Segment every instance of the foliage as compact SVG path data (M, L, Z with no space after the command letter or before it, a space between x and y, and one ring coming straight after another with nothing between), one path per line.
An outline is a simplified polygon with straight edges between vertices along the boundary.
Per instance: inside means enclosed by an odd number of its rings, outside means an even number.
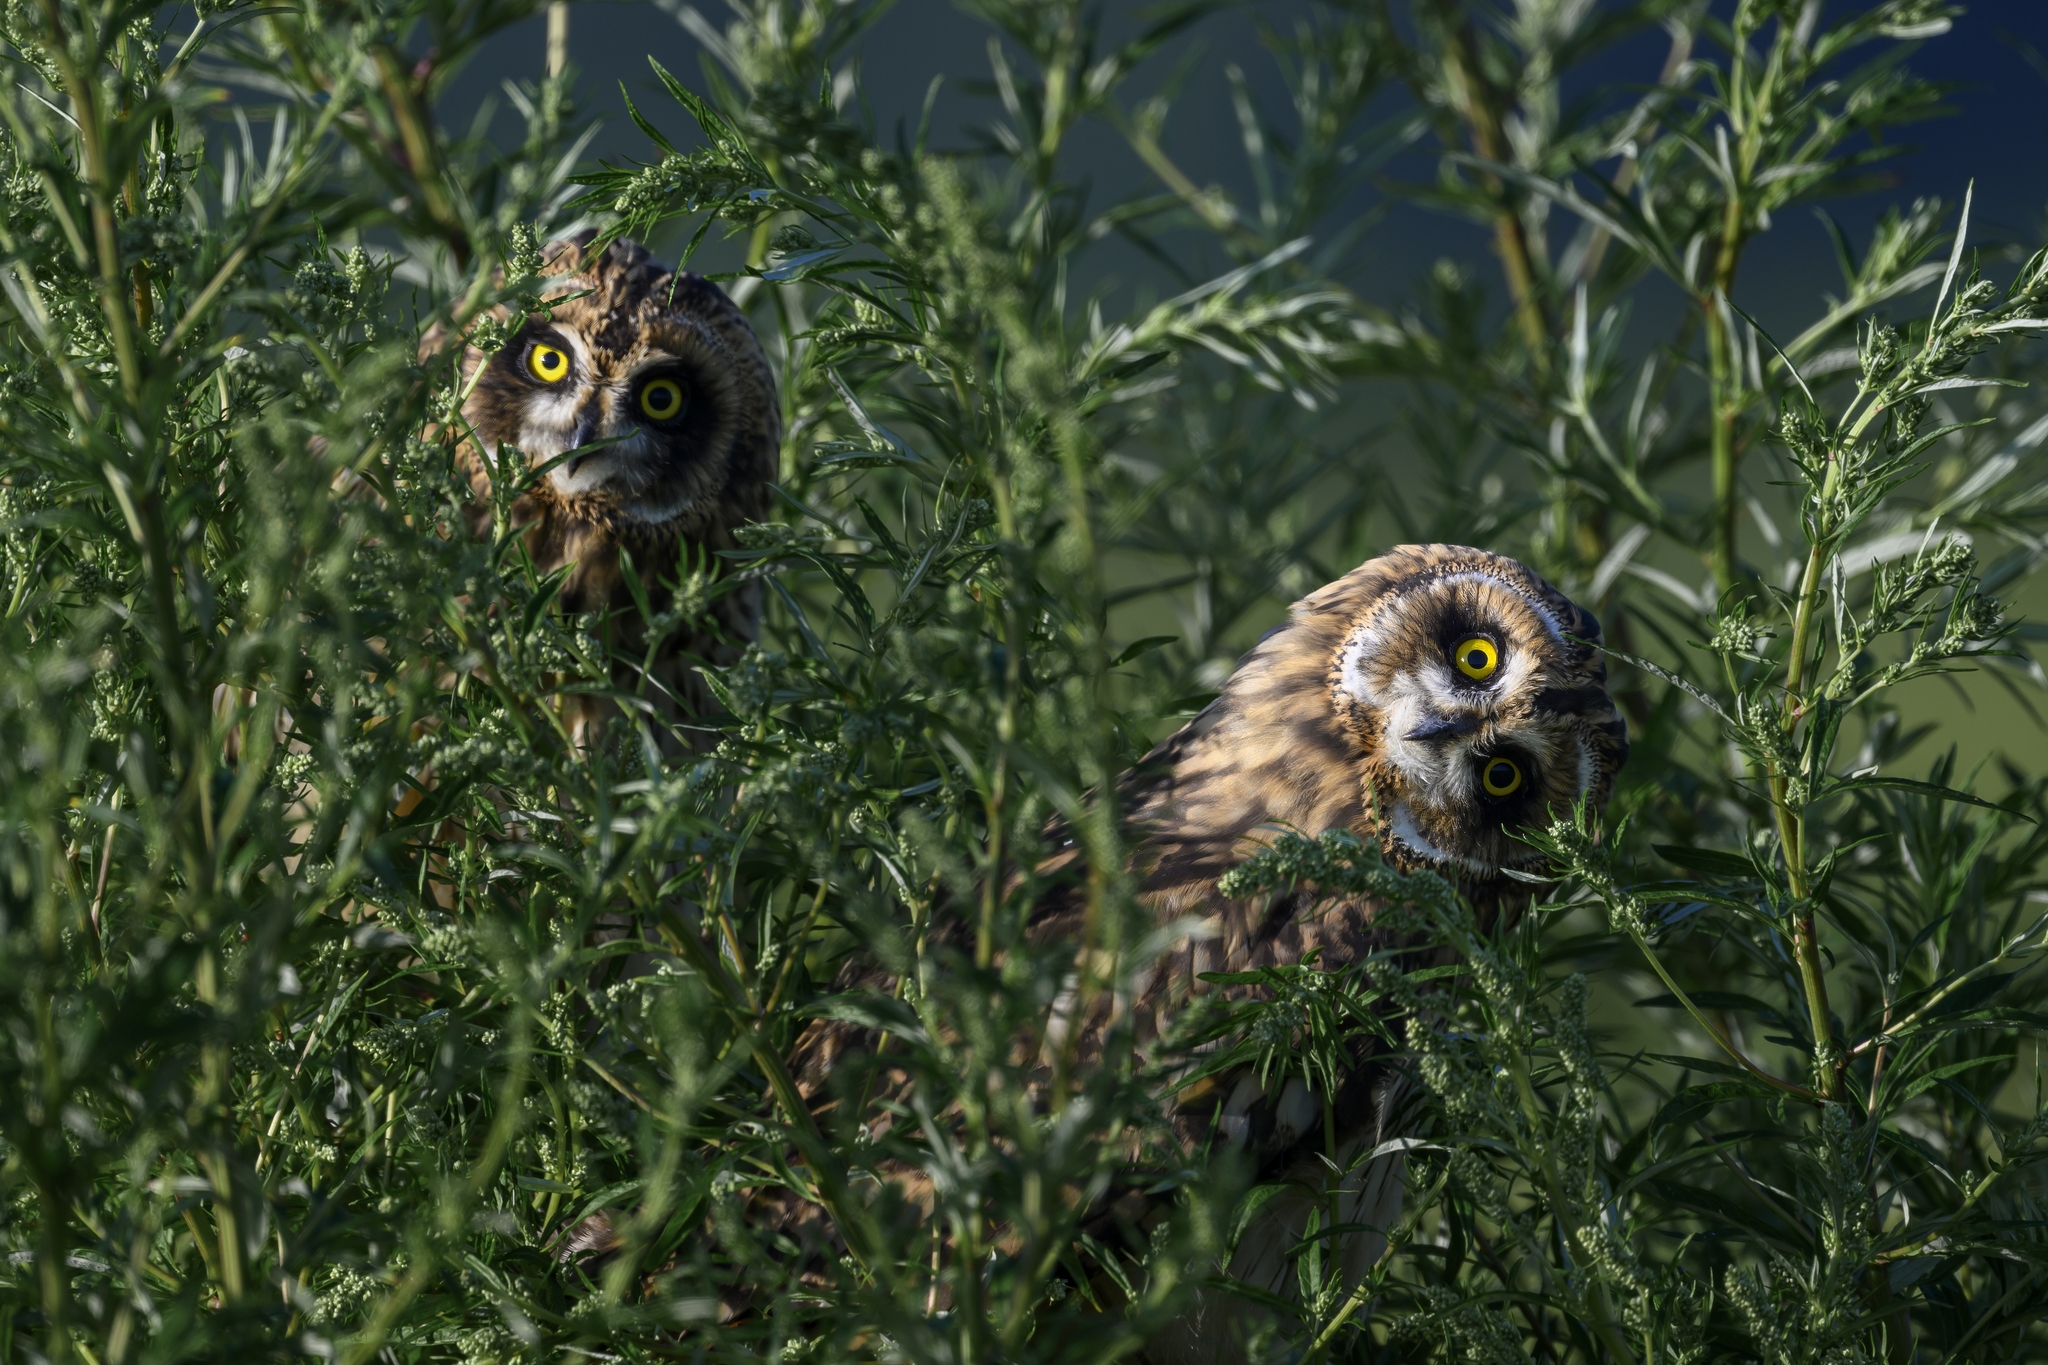
M1475 541L1520 553L1604 620L1637 753L1611 811L1535 831L1557 867L1530 914L1483 925L1441 879L1394 873L1346 835L1303 830L1233 874L1247 894L1294 883L1380 897L1421 955L1263 975L1239 1010L1192 1020L1183 1043L1315 1082L1365 1033L1398 1039L1429 1116L1408 1140L1407 1210L1365 1283L1332 1272L1333 1217L1296 1248L1306 1293L1247 1346L1274 1359L2033 1360L2048 1358L2037 1163L2048 1120L2021 1076L2043 1018L2024 1008L2042 948L2048 787L2015 770L2000 791L1911 754L1894 689L1967 666L2030 687L2025 631L1996 600L2035 566L2047 493L2027 348L2048 288L2039 256L1981 279L1960 217L1925 199L1886 216L1811 325L1780 345L1738 307L1744 250L1795 207L1866 185L1892 127L1936 108L1905 60L1951 13L1933 1L1332 4L1263 34L1289 98L1278 114L1231 68L1252 194L1201 184L1174 161L1171 94L1133 94L1220 5L1148 10L1122 38L1080 4L984 0L1000 114L973 152L863 126L853 59L873 6L748 0L725 28L685 13L713 60L699 81L655 73L703 134L619 167L583 163L570 73L508 91L527 132L502 149L436 121L446 82L526 1L222 4L168 35L154 5L8 9L0 489L7 532L0 679L0 1086L0 1356L97 1365L229 1356L496 1361L561 1356L991 1361L1127 1358L1200 1291L1262 1199L1230 1156L1177 1148L1127 1020L1084 1059L1054 1021L1128 991L1171 938L1131 896L1112 778L1206 698L1277 609L1399 536ZM581 220L697 251L721 239L780 376L786 438L779 510L717 574L680 564L672 631L743 574L768 585L769 639L719 676L715 742L670 743L605 657L603 621L562 614L504 518L472 538L449 451L463 393L432 328L494 344L493 306L534 307L539 243ZM1496 320L1471 269L1441 265L1401 313L1361 297L1366 185L1490 231L1508 291ZM845 1069L821 1118L798 1095L799 1038L819 1018L863 1022L889 1039L874 1074ZM1073 146L1113 137L1158 183L1100 204L1073 179ZM1179 282L1165 301L1093 284L1105 244L1132 245ZM1629 305L1657 277L1689 301L1668 345L1634 346ZM1048 890L1086 907L1078 940L1033 943L1028 916ZM1590 59L1660 48L1637 82L1579 99ZM560 699L571 691L618 701L602 743L575 744ZM1397 416L1382 464L1356 416L1381 398ZM623 1245L579 1260L573 1236L602 1211ZM1048 820L1074 840L1066 870L1049 871Z

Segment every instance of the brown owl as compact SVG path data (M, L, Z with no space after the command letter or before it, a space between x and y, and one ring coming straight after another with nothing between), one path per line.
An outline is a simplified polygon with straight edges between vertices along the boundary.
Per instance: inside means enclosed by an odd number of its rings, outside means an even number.
M544 247L547 311L528 318L510 344L489 358L470 348L463 358L463 379L475 381L462 410L471 430L457 456L475 494L473 530L489 528L493 480L543 471L517 499L511 515L537 568L545 574L571 565L559 601L570 612L632 608L620 554L626 551L658 614L668 606L679 564L687 557L718 570L716 551L735 548L735 528L764 516L779 460L780 416L775 383L764 352L743 314L713 282L659 266L639 244L621 239L594 257L586 251L597 234L587 231ZM759 589L749 582L716 598L712 613L718 630L669 642L656 662L655 699L701 713L708 699L694 664L726 664L758 631ZM645 623L634 621L613 644L615 656L638 661Z
M1206 930L1164 956L1136 1000L1140 1032L1158 1038L1175 1012L1212 986L1202 975L1295 963L1319 949L1319 966L1338 969L1390 944L1374 925L1374 904L1319 902L1311 892L1250 902L1223 898L1216 882L1275 830L1352 830L1404 871L1430 867L1456 883L1484 916L1515 912L1527 897L1500 869L1536 867L1541 857L1512 836L1584 801L1603 804L1628 750L1626 727L1608 695L1598 622L1519 562L1474 548L1436 544L1398 547L1295 604L1288 620L1245 656L1215 702L1139 764L1123 783L1142 896L1162 924L1191 916ZM1170 1113L1190 1149L1230 1142L1253 1156L1261 1183L1293 1183L1299 1191L1272 1199L1242 1238L1227 1273L1281 1297L1295 1292L1289 1252L1326 1196L1324 1105L1331 1104L1341 1163L1402 1132L1402 1088L1395 1073L1363 1055L1335 1096L1318 1095L1297 1078L1267 1089L1255 1074L1215 1078L1174 1096ZM1214 1296L1147 1349L1153 1365L1236 1359L1240 1301ZM1397 1154L1358 1167L1344 1186L1343 1221L1386 1229L1400 1211L1402 1164ZM1382 1236L1358 1233L1344 1246L1343 1271L1355 1284L1385 1247ZM1041 941L1078 934L1075 907L1046 905L1032 930Z

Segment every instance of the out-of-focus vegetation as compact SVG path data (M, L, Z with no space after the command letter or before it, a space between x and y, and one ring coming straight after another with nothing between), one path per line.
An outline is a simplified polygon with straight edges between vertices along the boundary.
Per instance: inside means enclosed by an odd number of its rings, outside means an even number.
M519 148L465 140L433 116L448 74L531 5L484 0L160 7L43 0L4 14L0 517L6 525L0 726L0 1356L27 1361L711 1359L1112 1360L1184 1310L1263 1197L1227 1155L1175 1150L1127 1037L1052 1081L1028 1068L1059 991L1117 992L1164 946L1131 894L1108 781L1215 690L1251 623L1372 554L1368 526L1516 552L1602 616L1636 749L1610 812L1540 831L1560 870L1519 922L1482 934L1441 881L1391 874L1355 843L1305 830L1237 875L1373 893L1473 968L1420 988L1391 960L1276 977L1239 1023L1270 1066L1314 1071L1365 1021L1331 999L1374 999L1428 1100L1404 1223L1364 1286L1332 1274L1327 1225L1297 1248L1305 1302L1278 1306L1247 1359L1995 1362L2048 1359L2034 992L2048 886L2043 773L1951 771L1942 737L1901 726L1889 688L1958 667L2031 694L2026 628L1998 605L2037 568L2048 492L2033 336L2046 301L2040 262L1976 261L1961 202L1901 204L1866 241L1841 240L1842 279L1796 335L1765 336L1742 308L1744 253L1792 209L1865 186L1899 126L1936 107L1910 59L1951 17L1936 0L1320 5L1266 34L1290 101L1238 100L1253 196L1196 184L1169 155L1170 100L1127 91L1221 6L1152 10L1113 43L1083 5L980 0L1002 114L971 155L864 128L852 56L873 5L759 0L698 24L714 61L662 80L703 136L609 168L582 162L571 72L507 92L528 128ZM728 288L749 308L779 370L786 437L778 513L724 569L768 584L767 640L719 678L718 746L660 744L589 620L562 615L514 537L471 539L448 443L460 401L449 353L420 358L429 326L494 342L493 305L531 306L540 242L576 224L744 250ZM1435 150L1435 182L1381 188L1487 227L1500 279L1443 266L1398 317L1357 297L1355 191L1415 147ZM882 1028L908 1089L846 1077L822 1122L794 1093L791 1048L819 1016ZM1061 817L1079 845L1086 941L1026 945L1044 828ZM1186 291L1125 315L1080 284L1106 238L1140 243ZM1156 179L1112 201L1069 178L1073 147L1116 137ZM1580 99L1587 61L1645 33L1666 40L1633 81ZM556 700L568 689L619 696L602 744L573 744ZM1672 336L1631 342L1631 302L1669 283L1688 301ZM624 1246L605 1261L563 1260L564 1236L607 1210ZM1363 395L1398 410L1398 465L1355 438ZM1116 1227L1093 1201L1137 1180L1170 1218ZM853 959L887 969L893 994L834 991Z

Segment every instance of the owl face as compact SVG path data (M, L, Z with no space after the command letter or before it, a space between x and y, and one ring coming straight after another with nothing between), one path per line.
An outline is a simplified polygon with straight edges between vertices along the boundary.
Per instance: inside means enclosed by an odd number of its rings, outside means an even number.
M585 251L595 234L588 232L545 248L552 285L546 313L528 318L510 345L491 357L472 356L466 371L483 366L463 410L477 438L466 454L471 480L481 494L497 479L538 473L523 520L560 517L600 527L631 541L656 535L697 539L762 515L778 452L778 410L767 360L743 316L716 286L696 275L668 272L631 241L616 242L592 258Z
M1369 825L1393 856L1481 876L1541 859L1509 832L1543 824L1585 798L1603 803L1627 750L1626 731L1607 690L1597 621L1515 560L1461 547L1406 547L1376 564L1405 557L1355 616L1331 666L1331 696L1340 720L1359 740Z

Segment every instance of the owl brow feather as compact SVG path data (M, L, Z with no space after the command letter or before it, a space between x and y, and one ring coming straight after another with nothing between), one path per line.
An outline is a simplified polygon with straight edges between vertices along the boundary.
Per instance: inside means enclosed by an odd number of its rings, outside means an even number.
M1516 582L1510 578L1481 569L1466 568L1448 572L1435 581L1442 585L1449 586L1468 581L1492 584L1507 591L1518 601L1532 609L1544 623L1552 637L1562 641L1565 633L1562 621L1540 592L1532 590L1535 585Z
M1450 587L1466 583L1488 585L1507 592L1515 600L1531 609L1542 621L1551 637L1561 643L1570 638L1556 612L1537 589L1540 585L1524 584L1481 568L1462 566L1456 568L1426 570L1391 586L1377 600L1354 629L1352 640L1357 645L1375 637L1383 640L1387 610L1418 587Z

